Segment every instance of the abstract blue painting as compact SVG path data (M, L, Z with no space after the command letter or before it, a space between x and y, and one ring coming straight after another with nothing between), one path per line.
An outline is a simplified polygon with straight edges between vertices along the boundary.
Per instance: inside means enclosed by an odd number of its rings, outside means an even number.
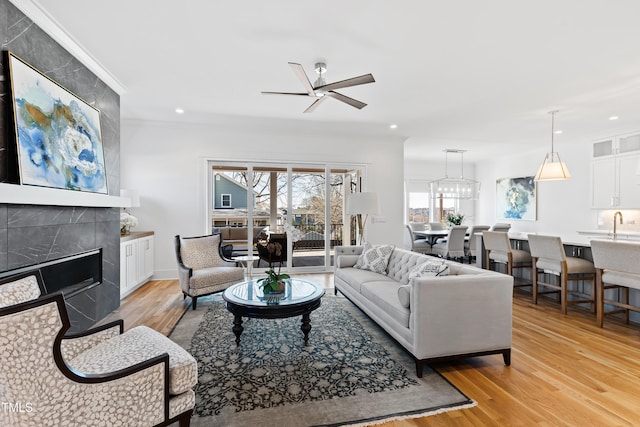
M510 178L496 179L496 210L497 218L502 219L536 220L536 185L533 175L528 177Z
M100 121L100 112L13 54L9 52L9 64L13 100L14 122L16 132L18 160L21 184L108 194Z

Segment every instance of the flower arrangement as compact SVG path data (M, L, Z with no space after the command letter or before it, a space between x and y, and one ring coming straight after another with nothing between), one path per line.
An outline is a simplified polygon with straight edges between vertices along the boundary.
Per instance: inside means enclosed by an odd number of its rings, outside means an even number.
M461 225L464 220L465 216L466 215L460 214L456 214L448 213L445 222L451 226L456 225Z
M138 225L138 221L136 217L126 212L122 212L120 215L120 233L124 235L130 233L130 228Z
M302 233L299 228L296 227L289 223L285 223L283 227L289 238L292 242L296 242L302 239Z

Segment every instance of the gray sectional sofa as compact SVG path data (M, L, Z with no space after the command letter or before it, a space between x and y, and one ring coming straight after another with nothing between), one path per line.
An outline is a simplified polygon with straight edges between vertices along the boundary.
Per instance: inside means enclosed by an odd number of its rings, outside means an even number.
M385 274L354 267L363 251L363 246L336 246L335 250L336 262L334 281L336 294L340 292L356 305L415 357L417 376L421 378L424 364L460 358L502 353L505 365L510 365L512 322L512 305L513 277L506 275L397 248L391 252ZM447 276L425 276L409 279L412 274L427 261L448 264Z

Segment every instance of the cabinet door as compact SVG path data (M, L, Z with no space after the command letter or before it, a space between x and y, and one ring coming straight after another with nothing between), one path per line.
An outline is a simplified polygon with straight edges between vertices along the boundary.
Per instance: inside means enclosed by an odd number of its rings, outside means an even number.
M120 249L120 293L121 299L127 291L127 265L126 261L127 255L127 245L121 242Z
M146 237L139 240L138 245L138 282L141 282L149 278L153 275L153 237Z
M618 159L618 166L619 202L619 207L637 209L635 208L640 208L640 154L633 154L635 155L620 156Z
M137 263L137 241L132 241L125 244L126 248L125 264L126 272L126 286L127 290L133 288L137 283L138 268Z
M611 157L592 161L592 207L597 208L609 208L617 205L616 180L616 159Z

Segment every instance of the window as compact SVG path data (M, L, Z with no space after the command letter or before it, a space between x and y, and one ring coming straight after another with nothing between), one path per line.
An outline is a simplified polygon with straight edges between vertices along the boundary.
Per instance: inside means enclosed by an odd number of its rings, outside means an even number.
M224 208L231 208L232 206L232 199L231 194L221 194L221 207Z

